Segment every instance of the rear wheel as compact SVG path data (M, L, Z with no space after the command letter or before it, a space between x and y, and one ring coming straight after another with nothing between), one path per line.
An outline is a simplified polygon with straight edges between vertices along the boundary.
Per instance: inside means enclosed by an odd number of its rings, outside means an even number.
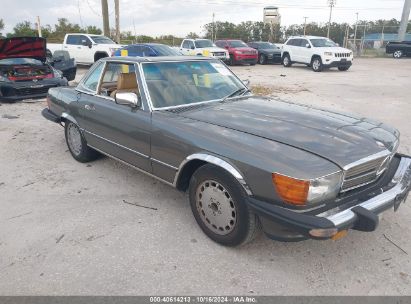
M226 246L237 246L251 241L256 235L258 231L258 220L255 214L250 211L246 202L246 194L240 184L227 172L211 164L207 164L199 168L193 175L190 181L189 192L190 203L193 214L197 222L205 234L214 241Z
M283 66L286 67L291 67L292 64L291 59L289 55L290 54L285 54L283 57Z
M312 59L311 66L313 71L316 72L321 72L323 70L323 66L322 61L320 57L315 57Z
M394 50L393 57L396 59L398 59L402 57L403 56L403 52L400 50L396 50L395 52Z
M92 161L99 157L99 153L87 146L87 143L82 133L77 125L69 121L65 123L65 134L66 142L70 152L74 159L78 161L83 163Z

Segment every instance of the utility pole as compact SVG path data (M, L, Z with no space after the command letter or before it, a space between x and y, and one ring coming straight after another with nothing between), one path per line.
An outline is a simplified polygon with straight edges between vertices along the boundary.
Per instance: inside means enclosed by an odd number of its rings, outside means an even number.
M330 29L332 13L333 8L336 4L336 0L328 0L328 3L330 7L330 12L328 26L327 34L327 38L331 37L330 36Z
M215 24L214 20L215 16L215 14L213 11L212 18L212 27L211 40L214 41L214 32Z
M107 0L101 0L102 7L103 25L103 34L106 36L110 36L109 18L108 9L108 4Z
M116 35L116 42L119 43L120 43L120 27L119 4L119 0L114 0L115 4L115 17Z
M41 17L37 16L37 24L38 36L41 37L42 37L42 33L41 29L40 18Z
M306 35L306 22L308 18L309 17L303 17L304 19L304 35Z
M398 33L398 40L400 41L404 41L409 18L410 14L411 6L411 0L404 0L404 4L401 21L400 26Z
M357 32L358 26L359 14L357 11L356 16L355 30L354 37L354 44L356 44Z

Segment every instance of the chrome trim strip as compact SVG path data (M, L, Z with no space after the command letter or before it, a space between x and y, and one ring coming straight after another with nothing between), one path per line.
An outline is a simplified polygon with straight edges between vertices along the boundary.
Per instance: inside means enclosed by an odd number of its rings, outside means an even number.
M176 167L161 161L154 158L151 158L152 161L161 165L165 166L174 170L177 171L179 168Z
M389 156L392 152L391 152L388 150L384 150L377 153L363 158L347 165L343 167L343 170L346 171L352 168L357 166L368 162L376 159L381 158L385 156Z
M176 174L173 185L177 187L177 182L183 168L189 161L194 160L202 160L220 167L230 173L241 185L248 195L253 195L251 190L245 181L245 180L241 173L229 163L222 159L212 155L203 153L198 153L187 156L181 163Z
M76 124L77 125L78 125L77 121L72 116L65 112L64 111L61 115L61 117L70 121Z
M149 159L150 157L149 156L142 153L129 148L115 142L91 132L84 129L83 130L83 131L89 134L101 139L119 147L125 150L127 150L140 156L144 158L145 158Z
M330 210L316 216L325 217L333 223L336 227L340 227L351 222L355 221L357 216L351 209L357 206L360 206L370 211L375 211L381 209L385 209L391 207L397 196L403 194L407 189L408 183L411 176L411 158L402 157L399 166L392 180L392 182L395 186L389 190L378 195L368 200L350 208L333 215L327 216Z
M88 144L89 147L109 157L126 165L140 172L145 174L162 182L170 186L172 186L174 187L173 183L171 183L142 169L128 163L110 154L92 146Z

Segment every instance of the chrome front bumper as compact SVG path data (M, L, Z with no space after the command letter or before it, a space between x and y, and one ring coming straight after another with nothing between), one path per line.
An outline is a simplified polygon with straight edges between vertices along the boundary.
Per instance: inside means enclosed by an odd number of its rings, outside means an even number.
M402 157L396 172L393 177L391 184L394 185L392 188L368 200L340 212L330 215L331 210L318 215L320 217L324 217L333 223L338 228L343 228L352 226L358 219L358 214L352 210L357 207L361 207L377 215L386 210L393 207L396 211L400 204L405 201L410 190L411 186L411 158L406 157Z

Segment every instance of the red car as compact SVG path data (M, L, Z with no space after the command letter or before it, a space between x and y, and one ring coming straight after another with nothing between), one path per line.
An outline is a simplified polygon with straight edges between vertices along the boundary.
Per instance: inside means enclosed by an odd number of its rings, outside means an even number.
M229 65L241 64L245 64L256 65L258 58L258 52L254 49L249 47L247 44L240 40L232 40L229 39L225 40L219 40L214 43L219 47L224 48L228 50L230 56Z

